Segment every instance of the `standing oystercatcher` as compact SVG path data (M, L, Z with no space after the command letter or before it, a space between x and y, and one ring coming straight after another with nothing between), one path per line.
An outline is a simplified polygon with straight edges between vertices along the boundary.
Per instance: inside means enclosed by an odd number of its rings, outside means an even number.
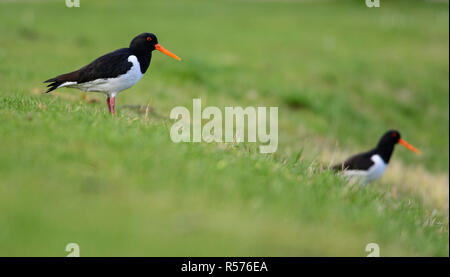
M156 49L169 56L178 60L182 60L179 57L164 48L159 44L156 36L151 33L142 33L134 38L131 42L129 48L122 48L102 56L80 69L69 73L63 74L45 81L44 83L49 82L47 93L61 87L77 88L86 92L92 91L104 93L107 97L106 101L108 106L109 112L115 115L115 98L119 92L129 88L138 82L143 76L149 67L152 55L152 51Z
M390 130L383 135L375 148L367 152L355 155L346 160L343 164L333 165L332 169L336 171L343 171L345 176L353 177L355 176L360 177L365 184L369 183L379 178L384 172L388 164L394 149L394 147L398 142L410 150L420 154L420 151L402 139L400 133L395 130Z

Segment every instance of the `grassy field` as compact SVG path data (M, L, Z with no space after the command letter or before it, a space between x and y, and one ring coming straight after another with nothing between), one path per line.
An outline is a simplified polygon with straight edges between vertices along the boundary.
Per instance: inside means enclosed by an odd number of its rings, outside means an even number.
M255 1L249 0L143 1L81 1L81 8L66 8L63 1L0 1L0 256L64 256L66 243L75 242L80 245L82 256L185 256L366 256L365 245L371 242L379 243L382 256L449 256L448 212L449 173L449 4L424 1L383 1L380 9L368 9L362 1ZM169 136L169 111L176 106L192 107L192 98L201 97L203 106L279 106L279 147L275 154L261 155L254 144L173 143ZM126 46L136 34L154 31L162 45L183 58L181 63L155 52L149 71L137 85L119 95L117 102L118 118L108 116L103 96L64 89L45 95L43 80L81 67L103 53ZM351 184L323 168L355 152L372 148L384 132L392 128L399 129L405 139L422 150L423 156L418 156L398 146L387 171L381 179L366 187ZM146 115L138 105L151 106L151 113Z

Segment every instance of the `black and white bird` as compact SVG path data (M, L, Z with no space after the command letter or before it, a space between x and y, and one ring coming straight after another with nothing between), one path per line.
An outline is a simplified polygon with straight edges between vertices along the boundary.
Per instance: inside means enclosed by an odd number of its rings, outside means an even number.
M129 88L138 82L143 76L147 70L150 64L152 56L152 51L157 50L175 59L180 60L180 58L160 45L156 36L151 33L142 33L134 38L131 42L129 48L122 48L101 56L89 64L75 71L68 73L46 80L44 83L49 83L47 93L61 87L77 88L86 92L100 92L106 94L106 101L108 106L109 112L115 115L115 98L119 92Z
M420 154L420 151L402 139L400 133L395 130L390 130L383 135L375 148L367 152L358 154L351 157L343 163L332 166L332 169L336 171L343 171L344 176L360 178L365 185L372 182L382 176L387 167L396 144L399 143L415 153Z

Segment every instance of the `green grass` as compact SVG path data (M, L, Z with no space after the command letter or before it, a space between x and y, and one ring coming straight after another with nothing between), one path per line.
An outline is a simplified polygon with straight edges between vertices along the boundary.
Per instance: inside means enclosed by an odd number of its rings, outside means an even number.
M449 80L449 53L448 4L417 1L384 1L381 9L367 9L361 1L318 2L274 1L108 1L82 1L79 9L67 9L61 1L0 3L0 222L0 256L63 256L65 245L70 242L79 242L82 256L115 255L176 256L244 255L283 256L364 256L366 243L375 242L380 245L382 256L448 256ZM177 105L192 106L192 98L201 97L203 106L279 106L279 151L272 155L261 155L254 144L176 144L170 141L168 112ZM149 71L140 82L117 98L118 118L108 116L102 96L89 94L92 102L83 101L77 91L64 88L46 96L42 81L82 66L101 54L127 45L133 36L144 31L156 32L161 44L184 59L181 63L155 52ZM348 184L338 176L321 169L333 159L327 153L350 153L371 148L383 132L391 128L399 128L404 138L425 152L419 157L399 147L392 158L407 172L390 171L400 181L408 172L417 177L414 183L391 183L387 177L367 187ZM148 105L156 111L148 116L122 105ZM429 195L445 187L436 199ZM448 180L438 184L429 182L438 179Z

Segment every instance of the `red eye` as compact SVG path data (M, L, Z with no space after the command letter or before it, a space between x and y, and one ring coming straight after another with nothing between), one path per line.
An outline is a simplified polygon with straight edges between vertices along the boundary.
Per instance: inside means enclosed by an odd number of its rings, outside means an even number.
M393 137L397 137L397 133L393 133L392 135Z
M153 39L151 37L147 37L147 41L151 41Z

